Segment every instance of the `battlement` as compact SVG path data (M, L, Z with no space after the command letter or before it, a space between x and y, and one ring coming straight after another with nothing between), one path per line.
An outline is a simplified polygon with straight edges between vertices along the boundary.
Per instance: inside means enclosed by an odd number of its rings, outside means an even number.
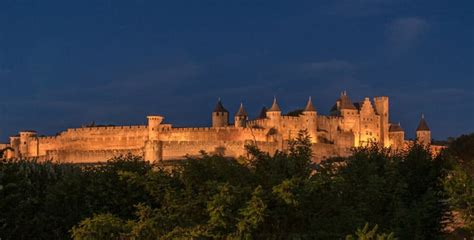
M38 140L43 141L49 141L56 140L61 136L57 135L59 136L44 136L38 137Z
M256 120L251 120L247 121L247 125L256 125L261 126L265 125L266 121L267 123L269 119L254 119Z
M271 111L263 109L259 119L246 120L248 116L242 105L237 114L233 125L229 125L229 114L220 101L212 115L212 127L174 127L170 124L163 124L164 117L157 115L147 116L148 123L144 125L116 126L92 126L77 128L69 128L59 133L55 136L38 136L35 131L21 131L19 136L10 137L10 144L13 150L12 157L36 157L53 158L59 160L82 162L97 161L104 161L116 154L131 152L135 154L142 154L148 160L153 160L178 158L187 154L196 155L202 150L212 153L217 153L237 157L245 153L244 145L248 143L256 143L262 150L272 152L283 149L282 142L287 141L294 138L300 130L306 129L314 144L324 144L314 151L319 157L338 156L348 148L361 145L369 140L375 140L387 146L396 141L400 142L404 140L402 136L389 135L388 123L389 111L388 96L378 96L373 98L374 104L367 99L354 105L345 92L331 111L332 115L318 115L310 99L306 105L307 111L298 116L282 115L275 99ZM373 109L367 109L369 102ZM358 114L360 110L364 110L362 115Z
M335 115L318 115L318 118L327 119L336 119L338 120L343 118L343 117Z
M145 125L132 125L130 126L98 126L92 127L74 128L70 128L65 132L86 132L91 131L110 130L134 130L147 129L147 126Z
M388 100L388 96L376 96L375 98L374 96L374 101L383 101Z
M261 129L246 127L242 127L228 126L226 127L199 127L179 128L181 127L173 128L167 128L160 130L163 132L170 132L174 133L174 132L178 133L183 132L210 132L231 131L248 131L261 132L265 132L263 131L265 130Z
M283 120L297 121L301 119L301 117L293 116L288 116L282 115L281 118Z

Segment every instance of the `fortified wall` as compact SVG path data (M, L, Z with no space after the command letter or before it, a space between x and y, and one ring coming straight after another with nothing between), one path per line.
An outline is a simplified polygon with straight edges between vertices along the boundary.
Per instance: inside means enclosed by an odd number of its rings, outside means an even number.
M394 149L401 149L406 145L405 134L400 125L389 122L389 106L388 97L375 97L372 102L368 97L358 103L353 103L344 91L332 108L329 115L319 115L310 98L305 107L290 114L283 114L275 98L270 109L264 108L258 117L250 120L242 104L234 116L234 123L229 122L229 113L219 100L212 114L212 126L196 128L178 128L163 122L164 116L148 116L148 125L126 126L92 126L68 129L55 136L39 137L35 131L20 131L19 135L10 137L10 143L0 145L4 158L36 158L40 160L48 160L81 163L103 162L115 156L129 153L141 156L150 161L162 161L182 159L188 156L197 156L203 151L209 153L232 157L246 157L245 145L255 145L264 151L272 153L278 150L287 150L289 140L294 139L301 130L308 131L312 144L314 161L318 162L330 157L349 155L353 147L366 146L372 144L376 144ZM431 141L431 133L423 116L417 131L417 140L428 146Z

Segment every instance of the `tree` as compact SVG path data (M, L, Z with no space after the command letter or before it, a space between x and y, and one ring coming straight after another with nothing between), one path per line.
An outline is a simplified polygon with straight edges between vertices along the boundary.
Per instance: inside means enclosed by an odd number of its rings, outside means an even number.
M463 135L451 141L446 150L441 155L446 159L451 160L454 166L445 179L444 186L449 196L449 202L453 211L455 212L455 221L460 219L461 230L467 231L470 236L474 237L474 133L467 135Z
M94 240L98 239L109 240L114 240L123 239L126 235L129 230L125 222L119 218L111 214L99 214L101 215L96 215L92 218L88 218L80 222L78 226L73 227L71 231L72 238L76 240Z
M240 209L240 216L238 219L237 228L237 232L233 236L238 239L256 239L259 234L262 234L262 230L261 227L265 221L267 213L267 204L265 203L263 190L261 186L258 186L253 192L250 200L246 203L244 207Z
M369 224L367 223L364 227L363 229L358 228L355 234L357 238L351 235L346 236L346 240L391 240L395 240L394 233L386 234L379 234L377 233L378 227L376 224L372 230L369 229Z

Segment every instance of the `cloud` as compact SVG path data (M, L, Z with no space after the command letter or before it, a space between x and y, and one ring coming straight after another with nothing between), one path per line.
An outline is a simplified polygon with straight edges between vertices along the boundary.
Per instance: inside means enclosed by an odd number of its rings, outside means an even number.
M351 71L355 69L355 66L351 63L347 61L341 60L330 60L328 61L314 62L306 63L302 65L302 70L308 72L342 72Z
M144 70L143 72L112 81L104 86L94 89L102 91L105 90L130 92L131 91L149 91L159 89L157 88L163 89L164 87L173 89L188 81L191 81L203 72L203 66L193 63L181 63L179 64L171 65L149 70Z
M429 28L429 23L425 20L421 18L417 17L407 17L396 19L389 24L387 28L387 43L390 50L391 51L396 54L399 54L412 48L418 43L423 35Z

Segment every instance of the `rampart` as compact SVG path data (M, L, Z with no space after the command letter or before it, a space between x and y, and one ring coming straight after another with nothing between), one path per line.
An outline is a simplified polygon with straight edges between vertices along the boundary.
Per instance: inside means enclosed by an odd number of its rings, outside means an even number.
M38 157L39 160L49 160L66 162L89 163L93 163L102 162L110 159L117 156L131 154L139 156L143 156L143 149L120 149L98 150L53 150L47 151L46 155Z
M84 162L104 161L114 156L131 153L142 156L147 160L154 161L180 159L187 155L194 156L199 155L201 151L232 157L246 156L245 145L254 144L262 150L273 153L277 150L285 150L288 140L296 138L300 130L306 130L310 137L313 145L314 159L318 161L334 156L345 156L349 154L351 148L373 143L377 143L398 148L402 148L404 144L404 132L399 125L388 123L388 97L375 98L373 105L369 98L354 105L344 92L331 110L330 115L320 115L314 107L310 98L301 114L295 116L281 115L281 110L275 99L271 108L267 111L263 110L258 119L248 120L248 116L242 104L233 118L229 114L220 101L211 115L212 127L201 127L177 128L164 122L165 117L157 115L147 116L148 121L147 125L126 126L96 126L68 129L54 136L41 137L34 131L21 131L18 136L10 137L10 144L0 145L0 150L9 147L6 156L10 158L27 158L50 159L61 161ZM421 129L416 135L429 136L430 132L424 121ZM229 119L236 119L237 123L230 123ZM433 150L439 151L438 147Z

